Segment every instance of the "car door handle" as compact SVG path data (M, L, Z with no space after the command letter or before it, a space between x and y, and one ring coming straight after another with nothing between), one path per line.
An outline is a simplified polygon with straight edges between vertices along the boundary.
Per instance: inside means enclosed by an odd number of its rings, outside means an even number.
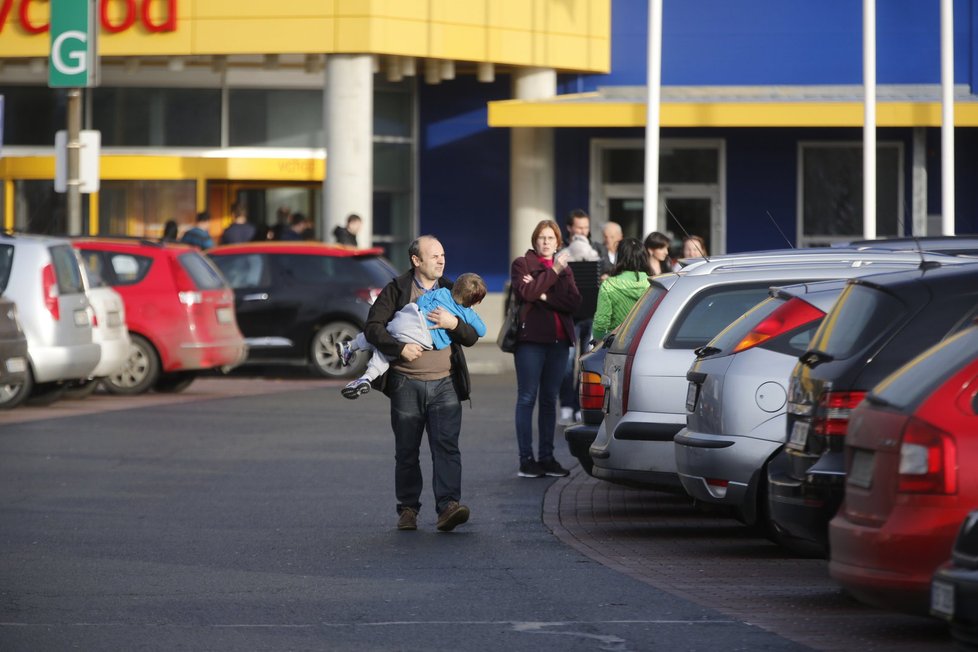
M266 293L257 293L253 294L245 295L242 297L242 301L266 301L269 299L269 295Z

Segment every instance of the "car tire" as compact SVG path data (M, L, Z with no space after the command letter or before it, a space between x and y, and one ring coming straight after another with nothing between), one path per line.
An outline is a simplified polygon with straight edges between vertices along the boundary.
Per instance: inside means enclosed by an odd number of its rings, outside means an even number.
M108 392L117 395L135 395L145 393L156 383L160 375L160 363L158 355L152 344L145 338L139 335L131 334L130 352L125 364L121 370L111 375L103 380L103 385Z
M335 351L335 343L352 340L360 331L358 327L351 323L343 321L335 321L327 324L318 329L315 333L310 344L309 355L310 366L315 373L326 378L340 379L356 377L362 374L368 360L366 355L359 353L355 356L350 366L344 367Z
M45 407L54 403L63 397L67 389L66 383L60 382L46 382L44 383L35 383L32 388L29 395L26 399L26 404L35 407Z
M24 402L31 392L33 387L33 376L29 367L24 382L20 384L10 385L0 385L0 410L12 409L18 406Z
M73 381L69 383L64 393L64 398L71 400L80 400L88 397L95 391L99 383L99 379Z
M198 372L191 370L160 374L159 378L154 385L154 391L161 393L178 393L187 389L197 377Z

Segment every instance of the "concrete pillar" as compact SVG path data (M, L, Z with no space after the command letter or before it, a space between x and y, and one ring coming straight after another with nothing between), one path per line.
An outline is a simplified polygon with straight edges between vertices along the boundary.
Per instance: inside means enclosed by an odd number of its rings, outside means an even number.
M358 242L361 247L372 246L373 140L373 60L370 54L338 54L327 56L324 101L324 118L326 153L326 175L323 188L323 214L320 218L320 231L325 242L333 242L332 232L337 225L345 225L346 217L353 212L360 215L364 223L358 235Z
M553 128L511 128L511 158L510 163L511 177L510 260L524 253L529 247L533 229L541 219L554 219L554 181ZM556 95L556 70L535 68L518 70L513 73L513 95L515 99L541 99Z
M916 126L913 130L912 168L912 236L928 236L927 193L926 128Z

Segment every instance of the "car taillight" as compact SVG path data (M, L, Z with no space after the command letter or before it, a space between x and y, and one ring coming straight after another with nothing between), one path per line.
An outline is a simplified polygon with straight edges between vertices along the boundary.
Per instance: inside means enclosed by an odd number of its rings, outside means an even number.
M198 291L179 291L178 296L180 303L190 306L202 303L203 299L202 293Z
M357 299L372 305L381 292L383 288L366 288L355 290L354 293Z
M636 351L647 327L652 317L668 292L662 292L655 300L641 324L634 332L627 348L625 366L623 370L621 408L623 415L628 409L628 402L629 398L631 373Z
M807 302L796 297L787 301L754 327L733 349L734 353L746 350L801 326L823 318L825 313Z
M867 393L863 391L855 391L851 392L826 392L820 400L816 415L812 422L812 426L815 433L827 436L845 436L846 434L851 411L862 401Z
M900 455L898 492L905 493L955 494L957 489L957 457L955 440L951 435L919 419L911 418L904 429L900 450Z
M601 382L601 376L594 372L581 371L580 380L579 396L581 408L591 410L602 410L604 403L605 388Z
M58 299L57 285L54 268L52 264L46 264L42 270L42 289L44 304L55 320L60 320L60 307Z

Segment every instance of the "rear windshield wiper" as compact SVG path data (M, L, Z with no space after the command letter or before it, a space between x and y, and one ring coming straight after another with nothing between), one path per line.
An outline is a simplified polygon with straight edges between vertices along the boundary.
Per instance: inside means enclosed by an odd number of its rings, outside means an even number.
M695 355L698 359L711 356L716 354L722 352L722 350L716 347L708 346L704 346L694 350Z
M823 363L833 361L834 357L827 353L816 350L811 350L799 357L800 361L807 366L813 368Z

